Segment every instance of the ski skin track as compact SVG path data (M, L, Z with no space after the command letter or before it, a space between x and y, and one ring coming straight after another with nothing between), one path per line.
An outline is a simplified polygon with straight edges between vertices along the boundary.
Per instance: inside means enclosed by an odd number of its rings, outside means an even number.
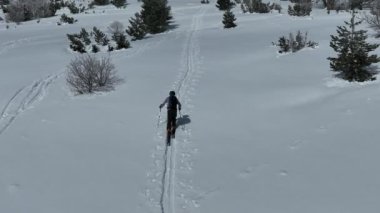
M177 154L176 141L172 139L171 146L166 146L165 149L164 156L163 154L164 164L163 173L161 181L161 188L160 205L161 213L176 213L175 204L175 187L176 155ZM186 87L191 85L187 85L192 79L190 74L194 74L195 70L195 65L194 54L196 54L196 49L193 47L197 45L195 40L194 35L198 29L202 18L207 9L207 5L201 7L200 12L193 16L192 21L191 27L185 47L185 57L186 69L184 73L180 73L180 79L177 83L177 90L178 97L185 96L186 92ZM170 211L165 211L168 209Z

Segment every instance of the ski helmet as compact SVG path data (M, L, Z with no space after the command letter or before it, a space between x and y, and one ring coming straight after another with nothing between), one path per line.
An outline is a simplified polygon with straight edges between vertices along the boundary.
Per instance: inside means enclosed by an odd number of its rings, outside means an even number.
M170 91L169 94L171 96L175 96L175 91Z

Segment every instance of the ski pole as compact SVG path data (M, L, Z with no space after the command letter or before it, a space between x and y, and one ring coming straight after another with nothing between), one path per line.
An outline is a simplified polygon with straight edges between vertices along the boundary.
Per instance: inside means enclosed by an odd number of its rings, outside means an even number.
M159 127L161 114L161 109L160 107L159 112L157 124L157 129Z

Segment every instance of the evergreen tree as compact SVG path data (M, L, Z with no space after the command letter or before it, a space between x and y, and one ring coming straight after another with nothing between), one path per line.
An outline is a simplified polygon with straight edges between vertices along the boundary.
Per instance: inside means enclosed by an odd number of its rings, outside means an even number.
M79 35L75 34L67 34L67 36L71 43L70 44L70 48L74 51L76 51L80 53L86 53L85 46L82 42Z
M92 2L96 5L107 5L111 2L108 0L95 0Z
M236 19L233 13L229 10L228 10L224 13L223 20L224 28L233 28L237 26L234 22Z
M108 45L109 41L109 40L105 34L97 28L95 27L93 27L93 29L94 39L97 44L104 46Z
M143 0L142 10L141 12L141 16L144 22L147 27L148 32L154 34L163 32L167 30L168 29L171 17L170 12L171 8L167 4L167 0Z
M217 0L216 7L220 10L224 11L232 9L234 7L235 3L230 0Z
M100 50L98 46L94 44L92 46L92 52L95 53L99 52Z
M130 44L126 37L124 33L114 33L112 37L112 39L116 42L117 46L116 48L117 50L122 49L126 49L130 47Z
M132 40L140 40L144 38L147 32L147 28L142 18L140 13L135 13L135 18L132 17L129 21L130 25L126 31L128 35L132 36L133 37Z
M80 34L79 34L83 41L86 45L90 45L91 43L90 36L89 38L89 33L83 28L82 27Z
M349 27L343 26L338 26L337 32L338 34L337 36L331 35L331 40L330 45L338 55L336 58L332 57L329 57L330 62L330 66L333 71L338 72L341 77L346 80L351 81L357 81L361 82L374 79L373 77L374 73L369 70L368 68L372 63L376 63L380 61L376 54L372 55L368 53L376 49L380 45L376 44L370 44L366 42L367 37L365 30L357 30L356 27L363 22L361 21L356 21L355 11L352 11L352 17L350 21L344 23Z
M120 8L126 6L127 2L126 0L113 0L112 3L115 7Z

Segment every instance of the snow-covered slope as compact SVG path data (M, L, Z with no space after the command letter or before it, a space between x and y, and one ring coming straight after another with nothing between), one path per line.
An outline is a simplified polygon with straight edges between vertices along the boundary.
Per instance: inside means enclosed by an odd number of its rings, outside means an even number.
M346 83L333 77L326 58L334 54L329 46L330 35L350 17L348 13L326 15L325 11L315 10L309 18L294 18L284 14L241 14L239 8L234 9L238 26L234 29L225 30L222 26L222 14L213 4L202 5L197 1L174 1L170 2L176 27L169 31L132 43L132 49L111 53L112 59L125 82L110 93L80 96L73 95L65 83L66 65L76 56L68 48L67 33L77 33L82 26L90 30L94 25L105 31L112 21L118 20L127 25L129 17L140 10L140 3L131 1L126 10L115 9L110 6L97 8L95 13L74 15L79 22L73 25L56 26L59 17L44 19L38 24L33 21L6 29L6 23L0 22L0 213L59 213L184 212L333 213L376 213L380 211L380 170L378 166L380 146L378 140L380 136L377 112L380 105L380 81L362 84ZM158 106L172 89L176 89L183 107L176 139L171 147L166 147L164 140L166 115L164 111L159 113ZM271 44L281 36L298 30L308 31L311 39L319 43L319 48L280 56Z

